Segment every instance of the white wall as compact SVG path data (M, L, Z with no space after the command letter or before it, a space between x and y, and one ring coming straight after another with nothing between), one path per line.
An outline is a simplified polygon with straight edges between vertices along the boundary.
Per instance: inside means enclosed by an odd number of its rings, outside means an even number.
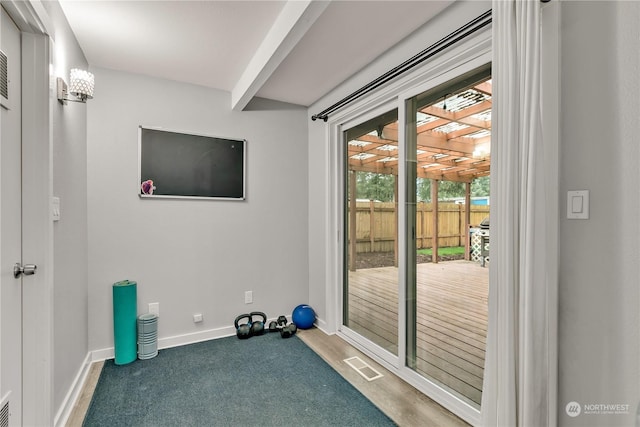
M562 2L561 19L561 135L560 190L561 204L559 278L559 425L633 425L640 396L639 310L640 304L639 268L640 253L639 224L640 212L638 184L640 178L638 137L640 129L639 39L640 5L636 2ZM590 189L590 219L586 221L566 220L563 216L567 190ZM581 404L629 404L629 415L581 415L571 419L565 412L565 405L573 400Z
M230 110L230 94L202 87L104 69L95 68L96 96L88 105L89 330L89 348L95 350L113 347L112 284L125 278L138 282L138 312L146 312L148 303L160 302L159 339L229 327L237 315L253 310L264 311L270 317L287 314L298 304L308 302L307 122L306 110L285 106L280 110L235 112ZM169 129L247 140L247 197L246 201L190 200L141 200L138 196L138 125L163 127ZM252 289L254 304L245 305L243 293ZM192 315L197 312L204 314L204 323L193 324Z
M54 283L53 287L54 303L53 311L54 315L53 329L54 333L53 397L54 411L58 409L70 388L88 352L88 319L87 302L88 288L87 245L86 128L87 113L85 105L69 103L66 107L56 102L53 109L53 193L61 199L62 219L54 224ZM75 67L87 69L87 62L57 2L43 2L55 30L53 67L55 75L62 77L68 82L69 69Z

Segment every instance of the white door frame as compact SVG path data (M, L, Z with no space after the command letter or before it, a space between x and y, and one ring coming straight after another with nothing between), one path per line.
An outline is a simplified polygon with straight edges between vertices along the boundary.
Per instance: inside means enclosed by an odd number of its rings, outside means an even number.
M51 23L44 7L39 0L18 1L14 0L2 0L2 4L21 31L22 44L22 89L23 223L23 262L38 265L38 273L23 282L23 425L51 425L53 421L53 226L50 210L50 202L53 190L52 167L52 103L56 102L54 79L50 71L53 44L49 34L53 34Z

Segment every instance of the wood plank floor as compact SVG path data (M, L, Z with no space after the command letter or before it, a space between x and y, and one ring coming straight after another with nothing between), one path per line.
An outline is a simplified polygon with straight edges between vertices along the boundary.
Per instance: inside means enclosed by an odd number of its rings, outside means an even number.
M417 264L417 327L416 371L440 384L475 406L480 406L484 366L488 310L488 270L471 261L448 261L446 262ZM398 307L398 269L393 266L358 270L349 274L349 327L391 352L397 355Z
M89 407L105 361L98 361L92 363L89 369L89 372L84 383L80 394L66 423L66 427L82 427L84 419Z
M419 427L442 426L451 427L469 427L467 423L450 412L403 380L389 371L336 335L328 335L316 328L299 331L298 335L304 342L373 403L392 419L399 427ZM384 376L369 382L347 364L344 360L356 356Z

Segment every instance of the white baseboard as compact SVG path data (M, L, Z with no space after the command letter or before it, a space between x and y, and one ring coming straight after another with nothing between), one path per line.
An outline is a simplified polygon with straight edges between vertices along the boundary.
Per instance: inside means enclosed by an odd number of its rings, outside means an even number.
M169 337L159 338L158 341L158 350L196 343L229 336L235 335L235 329L232 325L228 327L225 327L201 331ZM91 351L92 361L101 361L115 358L114 346L102 349Z
M54 426L59 427L65 426L72 411L82 391L82 389L86 381L92 361L91 352L88 352L72 384L54 418Z
M158 338L158 350L196 343L235 335L236 331L234 326L229 326L212 329L168 337ZM107 348L91 351L91 362L113 359L115 356L114 347ZM286 315L288 322L291 322L291 315ZM267 319L267 327L269 322L277 318Z
M333 335L335 333L332 333L328 332L328 327L326 321L320 318L316 318L315 325L318 329L322 330L325 334L329 335Z
M232 326L226 327L191 333L170 337L160 338L158 341L158 349L162 349L197 343L220 338L231 336L236 334L236 329Z

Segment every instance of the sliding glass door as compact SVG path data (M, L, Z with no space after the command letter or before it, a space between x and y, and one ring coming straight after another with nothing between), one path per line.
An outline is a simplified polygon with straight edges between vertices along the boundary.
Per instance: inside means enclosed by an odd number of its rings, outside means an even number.
M344 131L344 173L345 191L344 240L345 250L343 290L343 324L393 356L398 356L398 214L397 205L398 179L398 109L393 109Z
M480 408L482 388L488 312L488 263L482 262L474 251L470 235L476 228L488 213L488 206L475 206L472 202L488 199L488 187L483 195L475 186L472 199L472 183L488 180L490 163L491 93L490 70L488 66L461 76L413 97L405 102L406 186L406 283L407 343L406 366L474 407Z
M488 314L489 228L479 226L488 219L491 127L491 70L488 64L456 76L415 95L398 99L398 107L347 126L341 130L343 143L342 157L344 190L343 211L343 327L375 355L386 354L394 356L399 373L425 384L425 389L436 387L473 408L479 409L481 402Z

